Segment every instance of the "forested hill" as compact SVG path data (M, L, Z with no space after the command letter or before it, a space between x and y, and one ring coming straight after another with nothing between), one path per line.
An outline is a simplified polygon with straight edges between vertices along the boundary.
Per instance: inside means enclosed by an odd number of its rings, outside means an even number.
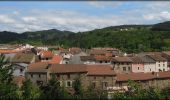
M101 29L96 29L91 31L85 32L80 32L76 33L67 31L62 31L54 29L32 32L25 32L21 34L19 34L11 32L0 32L0 43L30 43L34 45L62 45L65 47L69 47L76 46L84 48L99 47L115 47L123 50L127 52L131 52L152 51L157 51L170 50L170 21L162 23L160 23L153 25L128 25L114 26L108 27Z

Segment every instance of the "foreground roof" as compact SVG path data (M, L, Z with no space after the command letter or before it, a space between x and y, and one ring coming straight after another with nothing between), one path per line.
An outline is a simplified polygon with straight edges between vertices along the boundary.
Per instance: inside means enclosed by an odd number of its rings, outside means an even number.
M148 73L136 73L122 74L117 74L117 80L118 82L131 80L138 81L144 81L148 80L157 79L170 78L170 71L166 71L168 72L162 72Z

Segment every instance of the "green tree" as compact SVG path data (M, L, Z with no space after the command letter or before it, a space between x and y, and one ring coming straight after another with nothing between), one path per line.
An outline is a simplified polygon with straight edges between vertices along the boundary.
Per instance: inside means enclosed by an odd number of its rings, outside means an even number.
M12 73L13 71L12 66L9 62L8 64L8 60L7 58L6 60L4 55L0 55L0 99L19 99L20 96L19 95L20 93L18 87L14 84L12 82L12 77L13 79Z
M51 100L61 99L70 98L70 95L65 91L64 87L61 87L59 82L53 74L51 79L50 79L46 89L44 90L45 96L46 94L45 98Z
M21 88L22 92L22 96L24 100L29 100L36 99L40 99L41 93L40 89L36 86L28 79L25 81L24 80L23 86Z
M73 84L73 87L75 91L74 95L76 99L84 98L83 97L83 89L80 77L79 75L75 80Z

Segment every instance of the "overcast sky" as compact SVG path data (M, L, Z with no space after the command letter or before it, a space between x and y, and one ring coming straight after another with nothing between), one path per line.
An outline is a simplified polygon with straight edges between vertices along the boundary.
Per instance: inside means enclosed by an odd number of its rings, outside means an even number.
M70 1L72 2L66 1L63 2L59 1L48 1L50 2L44 1L39 2L31 1L27 2L13 1L15 2L10 1L2 2L1 0L0 7L0 31L9 31L18 32L33 31L51 29L56 28L54 29L73 31L73 32L93 30L93 29L107 27L107 26L111 26L127 24L152 24L156 23L170 20L170 1L159 1L155 2L151 1L124 1L120 2L116 1L105 1L107 2L101 1Z

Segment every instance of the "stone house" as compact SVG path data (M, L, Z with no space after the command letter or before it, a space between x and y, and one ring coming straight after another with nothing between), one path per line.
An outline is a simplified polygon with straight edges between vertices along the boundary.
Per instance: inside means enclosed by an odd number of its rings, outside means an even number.
M114 57L113 59L112 57L112 62L113 68L116 73L131 73L132 71L132 60L128 57Z
M53 64L51 65L46 62L40 62L38 63L30 64L26 73L26 78L30 79L34 84L41 85L45 86L48 82L52 75L54 74L59 81L60 83L60 85L64 85L67 89L72 89L72 85L74 81L79 76L82 82L83 88L87 89L87 87L91 85L95 88L107 89L105 88L109 86L114 86L115 82L115 75L116 75L110 65L94 65L76 64Z

